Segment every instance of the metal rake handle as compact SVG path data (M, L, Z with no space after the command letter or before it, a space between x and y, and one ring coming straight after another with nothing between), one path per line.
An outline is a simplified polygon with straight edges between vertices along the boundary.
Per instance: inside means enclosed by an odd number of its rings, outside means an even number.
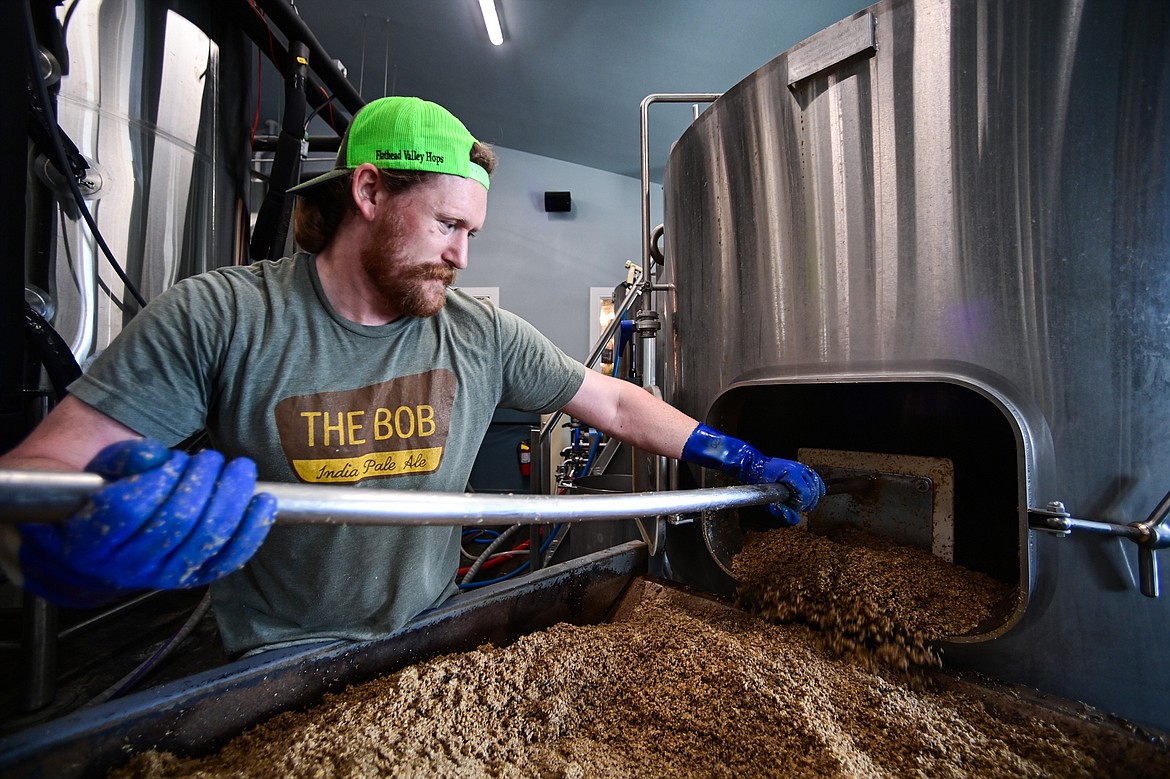
M259 482L255 491L271 494L278 501L277 521L281 523L307 523L384 525L438 525L541 524L635 518L701 512L780 502L789 498L789 490L781 484L734 486L675 491L559 496L425 492L406 490L359 489L351 486L311 485ZM82 506L89 495L107 484L99 475L86 473L19 470L0 470L0 524L62 521Z

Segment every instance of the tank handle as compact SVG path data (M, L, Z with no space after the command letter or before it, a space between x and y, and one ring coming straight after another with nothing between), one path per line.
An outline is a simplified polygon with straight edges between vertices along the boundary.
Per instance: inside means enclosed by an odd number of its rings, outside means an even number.
M1095 533L1128 538L1138 544L1139 581L1142 594L1153 599L1159 597L1158 564L1155 551L1170 546L1170 526L1166 523L1170 515L1170 491L1158 504L1146 520L1127 524L1072 518L1061 501L1050 502L1045 508L1029 508L1029 527L1065 538L1074 530L1081 530Z

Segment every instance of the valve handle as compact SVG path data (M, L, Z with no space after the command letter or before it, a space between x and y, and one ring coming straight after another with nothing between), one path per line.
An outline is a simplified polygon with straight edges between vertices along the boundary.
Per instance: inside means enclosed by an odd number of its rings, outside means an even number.
M1145 522L1138 525L1146 534L1139 546L1139 579L1142 593L1148 597L1159 598L1158 565L1155 550L1170 546L1170 527L1166 521L1170 514L1170 492L1168 492L1159 503Z

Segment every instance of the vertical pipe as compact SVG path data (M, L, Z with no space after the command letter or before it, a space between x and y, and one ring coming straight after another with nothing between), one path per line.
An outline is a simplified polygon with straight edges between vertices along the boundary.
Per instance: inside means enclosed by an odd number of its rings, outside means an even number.
M258 212L250 246L252 260L277 259L283 255L286 246L293 201L287 194L287 190L297 183L301 168L302 146L305 134L306 102L305 87L308 70L309 47L299 41L290 39L285 84L285 109L270 177L269 188Z
M314 71L329 90L351 113L355 113L366 103L359 93L341 72L314 34L300 16L294 4L290 4L287 0L255 0L269 18L285 35L288 40L300 42L306 49L305 58L311 56L314 62L319 63L319 67L314 67Z
M30 416L26 408L24 386L26 346L24 310L26 226L26 188L28 184L28 108L26 90L30 82L11 74L2 81L0 120L0 165L5 171L0 191L0 211L6 215L0 222L0 245L13 247L2 264L3 276L0 286L0 336L6 343L0 363L0 452L7 451L28 433ZM23 680L17 705L22 713L34 712L48 705L56 694L57 636L57 611L55 606L26 592L23 598L21 656ZM10 62L21 63L29 79L42 79L28 46L36 43L23 34L9 34ZM5 3L0 15L8 30L34 29L31 3Z
M530 452L531 460L530 483L530 493L535 494L544 494L545 470L549 466L551 455L546 446L548 439L542 435L541 427L533 427L530 432Z
M56 606L41 598L25 591L22 615L23 619L21 649L21 656L23 684L18 705L22 713L35 712L49 705L56 695L58 612Z
M541 548L541 527L537 525L529 525L529 553L530 571L534 571L538 570L542 567Z
M675 93L671 94L651 94L644 98L640 106L640 149L642 240L641 260L646 281L652 282L654 275L652 271L650 214L650 190L648 113L650 105L657 102L685 102L704 103L715 102L722 93ZM643 386L648 388L655 384L655 364L654 339L650 337L642 337L639 349L642 365ZM651 284L647 284L643 291L642 304L643 310L653 310L653 293Z
M10 450L27 432L23 388L25 344L23 333L24 287L24 257L26 218L26 190L28 175L28 116L25 79L16 74L8 74L8 78L0 79L0 142L0 167L6 172L0 179L0 212L5 215L0 221L0 245L10 248L0 265L0 336L5 345L0 351L0 452ZM19 74L29 72L29 60L24 34L8 35L9 61L23 64ZM0 15L7 24L6 30L19 31L24 28L23 9L18 3L4 3Z

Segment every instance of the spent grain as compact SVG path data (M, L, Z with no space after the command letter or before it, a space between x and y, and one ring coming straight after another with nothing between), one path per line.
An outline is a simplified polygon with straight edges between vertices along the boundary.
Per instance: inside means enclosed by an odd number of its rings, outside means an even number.
M1170 775L1170 757L1164 747L1130 739L1119 753L1116 738L1090 738L1049 712L983 691L970 695L962 685L907 684L905 670L920 662L938 665L931 639L970 630L1006 590L958 568L861 538L832 541L786 530L784 535L750 539L741 562L745 599L767 618L649 581L616 621L590 626L556 625L502 647L490 645L421 662L326 698L307 712L286 712L240 735L216 754L196 759L153 751L138 755L111 777L565 777L795 777L1081 777ZM991 588L976 598L969 589Z

